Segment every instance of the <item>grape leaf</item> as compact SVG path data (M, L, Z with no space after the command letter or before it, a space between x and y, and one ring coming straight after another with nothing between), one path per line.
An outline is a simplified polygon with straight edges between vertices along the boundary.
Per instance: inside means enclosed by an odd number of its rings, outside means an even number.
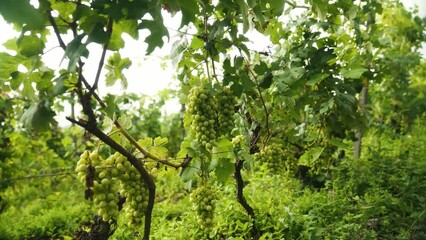
M363 67L359 66L358 67L354 67L350 69L342 69L340 72L343 77L348 78L359 79L362 75L363 73L367 71L367 69Z
M151 139L153 138L145 137L144 139L140 139L138 142L138 144L142 147L147 149L151 147L152 147L153 140Z
M299 162L299 163L303 165L310 166L319 158L322 153L324 149L323 147L316 147L307 151L300 157Z
M155 20L157 21L149 20L142 20L142 21L139 25L139 29L142 29L147 28L150 32L151 33L145 40L145 41L148 45L147 52L148 55L152 53L155 49L157 47L162 47L164 43L163 38L164 36L169 37L168 30L164 27L163 22L161 17L160 19L162 20Z
M132 127L132 123L131 119L126 116L127 115L123 115L119 117L118 120L117 120L122 127L127 130L128 129Z
M49 104L48 101L43 99L37 103L34 104L27 109L22 116L20 120L24 125L27 129L41 132L49 130L50 124L51 123L53 122L55 114L51 109Z
M230 177L234 171L234 165L229 158L224 158L226 159L221 159L219 160L215 169L215 174L218 180L221 182L225 183Z
M162 146L166 144L167 144L168 140L167 138L157 137L154 139L154 146Z
M87 41L86 43L82 43L82 41L85 36L86 35L82 34L74 38L67 46L65 52L65 56L67 56L69 60L68 69L69 72L73 72L75 70L76 66L77 63L82 56L87 58L89 54L89 52L87 48Z
M194 175L198 172L200 171L201 165L199 159L193 159L190 166L183 168L181 172L180 171L180 176L183 182L187 182L192 180Z
M44 26L44 20L42 15L35 7L30 4L30 1L26 0L0 0L0 13L6 21L10 23L14 23L21 26L26 25L30 29L42 29Z

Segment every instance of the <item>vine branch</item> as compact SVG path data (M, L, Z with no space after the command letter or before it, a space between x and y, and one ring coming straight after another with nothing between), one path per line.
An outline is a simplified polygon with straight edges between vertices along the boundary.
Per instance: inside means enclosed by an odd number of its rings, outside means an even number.
M257 77L250 67L250 66L247 60L246 61L246 67L248 71L253 78L255 82L257 91L258 91L260 100L264 109L265 113L265 121L266 121L265 125L267 133L267 137L266 140L268 140L271 134L270 132L269 123L269 112L262 94Z
M297 5L297 3L289 0L285 0L285 4L286 3L292 7L293 8L299 8L310 9L310 7L308 6L301 5Z
M113 28L113 21L111 18L108 20L107 29L107 41L104 45L102 51L101 57L99 63L96 75L94 84L93 85L90 89L89 95L92 95L96 89L97 89L100 77L101 72L104 66L104 62L105 60L106 54L109 44Z
M237 196L237 200L245 210L252 220L253 228L252 226L251 232L253 239L258 240L261 235L255 224L255 214L253 209L247 202L243 194L244 183L242 178L241 171L244 161L238 157L234 165L235 169L235 171L234 176L236 180Z

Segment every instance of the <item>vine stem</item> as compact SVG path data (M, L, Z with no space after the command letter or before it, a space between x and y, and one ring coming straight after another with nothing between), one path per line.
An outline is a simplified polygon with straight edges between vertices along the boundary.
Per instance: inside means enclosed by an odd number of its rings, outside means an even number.
M101 72L104 66L105 56L106 58L106 53L108 48L112 33L113 29L113 21L111 18L108 20L107 29L107 41L104 45L102 51L101 57L99 61L98 67L94 83L92 87L90 88L89 95L92 95L96 89L97 89L100 77Z
M242 178L241 171L244 161L238 157L234 165L235 169L234 178L235 176L236 182L237 196L237 200L246 211L252 220L253 225L251 231L252 238L256 240L259 239L261 234L260 233L255 224L255 214L253 209L247 202L243 194L244 183Z
M265 121L266 121L265 125L267 133L267 138L266 136L265 142L267 142L268 141L271 134L270 132L269 123L269 112L262 94L257 77L250 67L249 63L246 59L246 67L248 71L253 78L255 82L257 91L258 91L261 102L265 112Z

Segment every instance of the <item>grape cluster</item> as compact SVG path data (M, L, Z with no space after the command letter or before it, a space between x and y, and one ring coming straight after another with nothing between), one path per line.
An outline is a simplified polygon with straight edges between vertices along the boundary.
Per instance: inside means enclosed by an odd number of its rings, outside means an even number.
M98 215L102 217L104 221L108 221L112 218L113 219L117 219L119 213L118 208L118 194L117 196L118 187L116 183L116 179L112 177L112 169L106 168L100 172L98 176L98 180L95 180L94 185L94 202L98 210Z
M91 153L87 150L80 155L80 158L78 162L77 163L76 169L75 169L78 175L78 179L82 182L84 183L86 180L86 176L87 166L91 165L89 156L90 154Z
M245 141L245 137L242 135L238 135L233 138L232 139L231 143L232 143L234 149L237 149L243 146Z
M197 222L200 228L204 233L208 233L211 228L213 224L214 211L216 202L216 193L214 189L208 186L201 186L193 191L190 195L190 199L193 205L193 209L196 211L197 217Z
M145 210L148 204L148 197L149 193L145 183L141 178L141 176L137 170L132 166L130 164L124 157L119 157L117 163L117 168L123 169L123 174L121 178L120 193L122 196L126 197L126 202L124 208L126 219L129 225L135 225L140 224L145 213Z
M191 120L190 131L195 137L206 149L211 150L213 146L214 142L216 138L216 133L215 128L217 121L217 103L216 99L206 88L200 87L195 87L191 89L189 96L189 102L187 106L188 108L187 112Z
M255 154L255 160L259 161L263 165L272 173L279 174L288 171L292 171L295 165L295 158L293 157L284 150L284 146L280 144L276 143L271 143L271 144L263 148L260 152Z
M231 132L234 127L234 114L235 112L234 107L236 103L236 99L232 92L229 88L225 87L219 91L217 95L218 103L220 107L218 113L218 122L219 126L218 131L218 136L229 136Z
M130 164L125 157L118 153L113 154L104 160L99 155L97 151L90 153L85 150L77 164L76 170L80 179L87 184L88 178L87 173L87 169L94 165L99 173L93 173L92 182L93 180L93 200L98 210L98 215L102 216L104 221L108 221L112 219L117 219L119 212L119 194L125 197L126 201L124 207L125 214L129 224L140 224L146 208L148 200L148 190L138 171Z

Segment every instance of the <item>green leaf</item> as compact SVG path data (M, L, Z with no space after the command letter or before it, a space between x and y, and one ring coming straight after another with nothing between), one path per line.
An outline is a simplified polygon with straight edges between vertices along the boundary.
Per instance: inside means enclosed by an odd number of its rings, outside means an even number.
M113 86L117 80L120 80L122 85L123 89L126 89L128 85L127 79L123 73L123 69L128 69L132 64L131 59L127 58L122 59L120 54L118 53L114 53L108 60L106 65L105 67L108 71L106 75L105 82L106 86Z
M130 118L125 115L123 115L119 117L117 121L118 121L118 122L123 128L127 130L128 129L132 127L132 122Z
M269 4L270 8L271 11L274 16L279 16L283 13L284 9L285 1L283 0L268 0L267 3Z
M26 0L0 0L0 13L6 21L10 23L15 24L22 26L27 25L28 29L43 29L45 20L44 22L43 16L35 7L30 4L30 1Z
M168 139L167 138L157 137L154 139L154 146L162 146L168 143Z
M117 107L115 100L115 95L108 94L105 98L104 101L106 105L106 108L104 110L106 113L108 117L113 119L115 118L115 114Z
M103 44L107 43L108 39L108 34L104 28L107 23L107 19L105 17L97 15L98 14L94 14L84 18L80 25L84 32L86 34L89 36L89 40L98 43Z
M148 149L148 148L152 147L153 142L152 138L146 137L144 139L140 139L138 142L139 145L144 148Z
M150 148L149 147L149 152L153 155L161 159L166 159L168 155L168 151L167 148L160 146L154 146Z
M182 15L182 19L180 28L184 27L183 26L187 25L192 22L195 22L196 18L200 11L199 5L197 0L178 0L181 9Z
M112 130L114 126L114 121L113 119L109 117L105 117L102 124L103 129L105 133L110 133Z
M20 63L21 64L28 65L25 63L29 62L28 58L20 55L14 56L11 55L7 53L4 53L0 52L0 82L4 82L8 81L11 76L11 74L16 72Z
M270 87L273 81L273 75L271 71L269 70L267 70L264 75L260 81L259 86L264 89L266 89Z
M330 76L330 74L324 73L317 73L315 74L309 78L309 80L305 83L309 86L312 86L318 83L319 83L326 78Z
M201 163L200 163L199 159L194 159L191 161L191 165L181 170L180 176L183 182L187 182L192 180L195 174L199 172L201 167Z
M54 118L55 114L51 109L49 104L47 100L42 100L39 102L34 104L25 111L21 118L21 121L27 129L41 132L49 130L50 127L50 123L54 122L53 121L53 116Z
M229 158L224 158L226 159L219 159L217 165L215 169L215 174L217 178L219 181L224 183L229 180L230 177L234 171L234 165Z
M246 2L242 0L236 0L236 1L239 6L240 11L242 16L243 22L243 32L245 33L249 30L251 18L250 20L249 15L249 8Z
M16 91L20 86L22 83L24 79L24 74L18 71L16 71L10 74L11 78L9 84L10 82L10 87L11 89Z
M340 72L343 77L348 78L359 79L362 75L363 73L367 71L367 69L363 67L360 66L348 69L345 69L347 68L341 70Z
M3 42L3 45L6 49L11 50L18 52L17 39L18 38L8 39L4 44Z
M59 77L56 81L56 83L53 90L53 95L56 96L60 95L66 92L68 88L65 83L66 80L68 79L69 75L68 73L64 73L59 76Z
M320 114L322 114L329 111L330 110L334 107L334 100L332 97L329 101L325 102L322 104L321 105Z
M308 166L312 166L313 163L319 158L322 153L324 149L323 147L316 147L307 151L300 157L299 162L300 164Z
M333 137L330 141L331 144L340 148L347 148L348 146L348 145L344 143L342 139L336 138Z
M221 137L223 138L218 139L216 143L216 147L213 148L213 152L212 159L216 159L217 160L227 158L233 158L233 147L231 141L225 137Z
M85 36L86 35L82 34L74 38L67 46L65 52L65 56L67 56L69 60L68 69L69 72L74 72L75 69L78 61L79 61L80 57L83 57L88 58L89 52L87 48L87 43L82 43L82 41Z
M142 21L139 25L139 29L143 29L145 28L149 30L151 34L145 39L145 41L148 45L147 52L148 55L152 53L155 49L157 47L162 47L164 43L163 39L164 35L165 37L169 37L167 29L164 27L163 22L161 17L161 20L155 20L157 21L149 20L142 20Z
M320 19L324 19L326 17L328 6L329 5L328 0L310 0L308 1L312 4L314 12L317 14Z

